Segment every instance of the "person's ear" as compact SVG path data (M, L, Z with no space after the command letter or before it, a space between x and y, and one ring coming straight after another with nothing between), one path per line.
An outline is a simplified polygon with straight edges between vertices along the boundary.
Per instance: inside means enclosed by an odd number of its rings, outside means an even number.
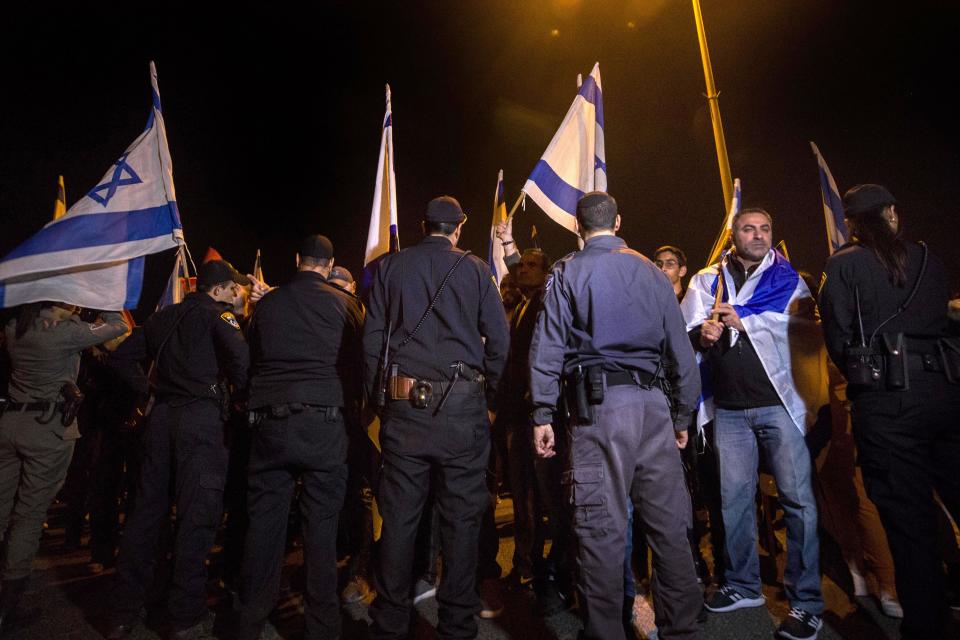
M681 278L685 276L687 272L687 267L685 266L681 266L678 273Z
M295 264L298 269L301 261L301 258L299 253L296 253L295 256Z
M617 213L615 220L614 228L614 232L618 232L621 226L621 216Z

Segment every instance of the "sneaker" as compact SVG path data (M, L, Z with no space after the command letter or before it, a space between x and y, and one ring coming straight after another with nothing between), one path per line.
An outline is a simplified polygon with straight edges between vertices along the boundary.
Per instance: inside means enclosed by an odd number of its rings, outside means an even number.
M354 604L359 603L367 599L371 595L371 590L366 579L359 575L352 578L340 594L340 599L343 604Z
M478 615L484 619L491 619L499 617L503 611L504 606L500 591L499 583L497 579L486 579L481 582L479 587L481 602L481 609Z
M418 579L414 586L413 593L413 604L415 605L430 598L435 597L437 589L435 584L430 583L422 579Z
M880 607L883 613L890 618L901 619L903 618L903 609L897 598L888 592L881 591L879 598Z
M776 631L777 637L784 638L790 640L812 640L816 638L823 625L822 619L818 616L795 607L794 606Z
M743 608L759 607L764 605L765 599L762 595L758 597L748 597L741 594L732 587L725 585L717 590L705 605L706 609L715 613L719 613L732 611Z
M542 580L538 581L535 587L536 599L536 605L535 609L536 615L543 617L548 617L570 608L571 604L569 599L560 587L555 577L549 576Z
M186 629L175 631L174 636L175 640L211 640L216 637L213 634L213 628L214 622L212 614L208 614L205 618L196 624Z

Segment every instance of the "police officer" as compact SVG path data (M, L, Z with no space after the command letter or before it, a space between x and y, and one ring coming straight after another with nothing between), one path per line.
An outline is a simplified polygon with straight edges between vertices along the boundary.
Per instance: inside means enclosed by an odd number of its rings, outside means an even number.
M894 560L897 590L903 609L902 638L947 638L944 571L938 543L938 507L933 497L934 489L955 520L960 519L960 347L958 338L948 338L948 286L944 265L923 246L903 239L895 198L884 186L866 183L850 189L843 198L846 221L854 240L829 258L819 299L826 342L831 358L848 379L847 395L852 401L853 430L867 494L877 506Z
M565 417L557 411L563 378L570 405L568 469L563 477L574 511L574 530L577 537L578 588L584 621L583 638L613 640L625 638L622 616L624 560L629 503L631 499L648 533L648 543L654 553L656 622L663 640L696 637L701 598L687 535L691 509L678 448L686 445L686 426L700 392L700 380L681 313L670 283L651 261L631 249L615 234L621 225L615 200L605 192L591 192L577 203L577 224L585 247L556 263L545 287L543 306L531 344L530 358L535 448L539 456L550 457L556 454L553 424L562 425ZM662 390L664 371L676 397L675 417Z
M131 631L153 577L154 552L163 522L169 517L171 479L177 510L174 565L168 607L176 638L205 638L212 626L206 604L207 571L205 562L221 520L229 451L224 425L230 400L226 381L237 391L245 390L250 353L232 309L239 304L250 281L222 259L202 264L197 277L197 291L187 295L181 303L164 308L146 320L142 348L155 362L157 400L142 433L143 452L136 504L126 523L118 560L116 583L111 594L112 624L108 638L125 638Z
M373 621L370 638L406 638L410 626L412 567L417 527L431 483L431 472L436 471L435 497L440 519L444 572L437 594L440 609L438 631L440 638L473 638L478 631L474 616L481 608L475 585L480 520L488 500L485 475L490 443L489 433L496 390L508 350L508 330L497 286L485 261L456 248L466 217L456 199L444 195L429 202L423 224L425 237L419 244L384 258L374 276L364 333L367 385L377 393L385 381L386 397L381 414L380 440L384 459L377 500L383 520L378 573L378 596L369 610ZM387 355L384 376L378 376L386 341Z
M14 621L16 606L29 578L47 510L64 480L79 433L75 417L76 407L64 412L64 389L75 389L82 349L123 336L129 329L120 313L105 311L95 323L82 322L76 314L79 308L62 302L31 303L21 308L18 318L10 320L4 331L11 367L8 401L0 403L0 537L5 548L0 589L0 631L6 631Z
M336 559L337 524L346 485L347 415L356 415L360 396L360 344L363 316L355 297L325 282L333 265L333 244L323 235L311 235L303 240L298 256L298 272L289 283L270 292L259 302L250 327L251 367L249 406L254 413L254 429L248 476L248 506L250 519L241 579L241 640L257 639L277 599L285 549L287 521L297 479L301 479L300 510L303 518L306 573L305 638L339 638L340 627Z

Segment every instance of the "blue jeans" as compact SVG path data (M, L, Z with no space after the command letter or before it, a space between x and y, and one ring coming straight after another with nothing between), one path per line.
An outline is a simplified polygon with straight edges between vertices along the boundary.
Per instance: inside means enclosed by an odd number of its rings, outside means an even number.
M790 605L819 616L824 608L820 585L819 548L817 529L817 511L812 485L811 459L804 437L782 405L773 406L739 410L717 409L715 419L715 446L717 451L721 486L722 509L729 565L725 571L724 582L746 596L757 598L761 595L755 502L760 446L776 481L781 506L784 510L787 533L787 561L784 578L785 592Z

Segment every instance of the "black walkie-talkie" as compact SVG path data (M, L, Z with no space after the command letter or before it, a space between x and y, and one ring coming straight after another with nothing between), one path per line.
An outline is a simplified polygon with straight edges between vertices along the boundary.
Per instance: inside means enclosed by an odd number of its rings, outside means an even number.
M392 332L392 318L387 322L387 328L385 334L379 364L376 382L376 386L373 392L373 404L375 409L382 409L386 406L387 394L387 390L389 383L389 354L390 340Z

